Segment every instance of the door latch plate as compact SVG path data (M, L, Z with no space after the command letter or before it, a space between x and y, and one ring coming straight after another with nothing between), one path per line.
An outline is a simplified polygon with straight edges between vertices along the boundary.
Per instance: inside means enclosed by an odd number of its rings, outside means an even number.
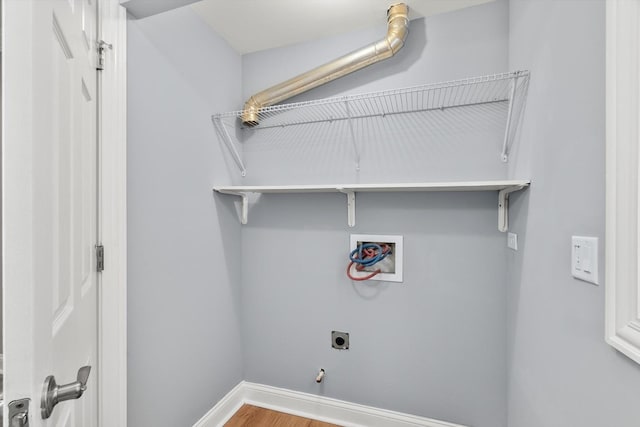
M28 415L29 409L30 399L26 398L10 402L8 406L8 416L11 427L29 427L29 419Z

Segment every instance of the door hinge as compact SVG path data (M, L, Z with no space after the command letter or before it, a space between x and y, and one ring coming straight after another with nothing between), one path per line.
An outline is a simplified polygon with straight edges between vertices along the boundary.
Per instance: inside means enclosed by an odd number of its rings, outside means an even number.
M97 272L100 272L104 271L104 246L102 245L96 245L96 259L97 261L96 266Z
M97 70L101 71L104 70L105 63L106 59L106 50L111 50L113 49L113 45L106 42L102 40L101 40L97 42L98 54L98 59Z

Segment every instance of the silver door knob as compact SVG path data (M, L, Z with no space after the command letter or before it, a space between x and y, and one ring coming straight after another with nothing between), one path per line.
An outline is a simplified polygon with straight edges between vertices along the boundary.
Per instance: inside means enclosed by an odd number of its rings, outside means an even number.
M73 399L79 399L84 393L91 369L91 366L84 366L78 370L77 381L63 385L58 385L53 375L49 376L45 379L41 401L41 414L43 420L49 418L55 406L60 402Z

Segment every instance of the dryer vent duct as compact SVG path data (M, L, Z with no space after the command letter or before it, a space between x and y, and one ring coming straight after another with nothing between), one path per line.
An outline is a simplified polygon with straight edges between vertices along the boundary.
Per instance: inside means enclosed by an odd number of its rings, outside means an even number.
M259 109L270 106L368 66L391 57L402 48L408 33L409 20L408 15L408 5L401 3L390 7L387 12L388 29L385 37L381 40L290 79L260 92L252 96L246 101L242 115L242 123L247 126L255 126L259 124Z

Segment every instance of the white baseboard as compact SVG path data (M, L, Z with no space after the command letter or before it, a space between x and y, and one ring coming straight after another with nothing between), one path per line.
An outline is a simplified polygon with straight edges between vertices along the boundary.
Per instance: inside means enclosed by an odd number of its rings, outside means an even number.
M226 395L210 410L198 421L194 425L193 427L214 427L223 426L238 410L244 403L245 382L243 381L237 385Z
M466 427L461 425L371 407L315 395L242 381L210 411L193 427L222 427L244 403L248 404L347 427Z

